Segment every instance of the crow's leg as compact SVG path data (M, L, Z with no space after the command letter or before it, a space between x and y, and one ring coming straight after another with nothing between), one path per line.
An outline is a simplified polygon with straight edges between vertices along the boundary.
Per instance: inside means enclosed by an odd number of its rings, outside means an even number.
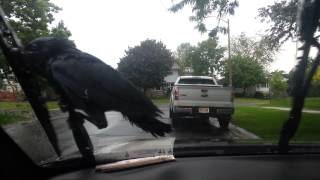
M85 160L94 165L95 163L95 159L93 151L93 146L89 136L84 126L83 125L84 121L83 117L76 112L75 113L74 109L69 109L69 120L68 118L69 125L71 129L76 143L80 152Z

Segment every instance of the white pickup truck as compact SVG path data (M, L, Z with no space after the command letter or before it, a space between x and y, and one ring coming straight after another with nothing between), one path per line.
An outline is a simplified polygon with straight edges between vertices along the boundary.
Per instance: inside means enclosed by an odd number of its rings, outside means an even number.
M184 120L186 120L185 116L192 116L202 120L207 120L211 117L215 117L217 118L222 129L227 129L233 113L234 109L232 89L228 87L223 87L222 85L218 85L216 81L213 77L203 76L181 76L177 78L177 79L172 89L170 100L170 112L169 110L170 117L174 126L179 124Z

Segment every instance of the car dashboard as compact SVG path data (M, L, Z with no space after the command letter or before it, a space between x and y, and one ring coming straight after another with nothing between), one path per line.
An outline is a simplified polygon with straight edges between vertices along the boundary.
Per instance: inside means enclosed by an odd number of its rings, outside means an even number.
M253 179L280 180L288 179L292 180L311 179L320 179L320 173L319 169L320 161L320 155L310 155L296 154L294 155L257 155L235 156L219 156L197 157L177 158L176 161L127 170L109 173L103 173L97 172L93 169L84 169L64 174L49 178L48 180L62 180L66 179L71 180L107 180L105 179L130 180L136 179L143 180L152 179L156 180L173 179L179 180L204 179L214 179L221 180L226 179L230 180L235 179Z

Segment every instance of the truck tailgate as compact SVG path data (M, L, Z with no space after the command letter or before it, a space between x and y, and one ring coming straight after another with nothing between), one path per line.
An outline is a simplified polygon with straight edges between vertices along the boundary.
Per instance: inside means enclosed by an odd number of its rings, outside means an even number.
M193 85L176 85L178 89L179 93L179 99L174 101L174 105L177 106L189 106L210 107L233 107L233 104L231 100L232 98L232 93L231 88L227 87L217 86Z

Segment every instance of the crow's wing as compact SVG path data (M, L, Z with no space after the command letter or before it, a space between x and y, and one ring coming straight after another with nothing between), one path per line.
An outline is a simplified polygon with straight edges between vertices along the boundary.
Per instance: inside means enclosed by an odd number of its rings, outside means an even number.
M141 108L141 111L146 110L153 110L157 111L157 108L139 91L130 83L126 80L115 70L95 57L88 54L79 52L79 55L69 55L58 58L51 63L51 72L53 79L57 81L61 85L65 86L73 95L87 100L91 104L107 110L113 107L118 109L117 103L131 105L135 105L138 107L132 107L137 109ZM111 101L109 104L105 100Z
M155 117L159 115L162 112L148 99L130 83L121 76L118 72L95 57L85 53L79 52L77 54L67 55L63 55L53 60L50 66L51 74L53 79L64 91L73 105L77 108L83 109L90 114L91 111L101 111L114 110L119 111L129 118L129 120L141 128L154 134L161 135L165 132L170 131L167 126L164 127Z

